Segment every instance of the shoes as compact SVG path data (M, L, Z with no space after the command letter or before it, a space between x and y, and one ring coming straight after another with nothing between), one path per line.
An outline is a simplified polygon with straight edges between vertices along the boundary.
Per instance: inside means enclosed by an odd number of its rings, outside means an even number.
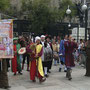
M10 86L1 87L4 89L8 89L12 87Z
M45 77L48 78L50 76L46 74Z
M64 72L67 72L67 70L64 70Z
M46 78L43 78L39 79L39 82L41 83L46 81Z
M61 68L59 68L59 72L61 72Z
M68 69L66 74L66 78L67 76L68 80L71 80L72 79L71 74L72 70L70 69Z
M90 77L90 75L85 74L86 77Z
M16 73L14 73L14 76L16 76Z
M31 81L35 83L36 81L37 80L33 80Z
M21 75L22 75L22 72L17 72Z

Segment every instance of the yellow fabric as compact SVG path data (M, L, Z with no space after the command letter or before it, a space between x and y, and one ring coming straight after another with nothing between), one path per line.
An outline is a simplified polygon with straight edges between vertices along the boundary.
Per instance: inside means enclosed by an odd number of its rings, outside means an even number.
M37 59L38 70L41 76L44 77L43 67L42 64L42 60L40 56L38 60ZM40 44L36 46L36 54L40 53L41 49L42 49L42 45Z

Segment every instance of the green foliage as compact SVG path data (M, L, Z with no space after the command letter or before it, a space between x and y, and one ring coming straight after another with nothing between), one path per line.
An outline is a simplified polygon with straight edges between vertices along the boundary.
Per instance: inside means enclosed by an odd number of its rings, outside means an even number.
M41 32L42 34L43 30L45 30L49 23L52 21L54 22L55 20L53 15L52 17L53 13L50 9L49 7L50 1L51 0L32 0L34 1L29 0L28 3L24 3L26 2L23 0L22 5L25 7L22 7L22 10L24 10L29 13L28 14L29 19L31 22L32 23L31 26L30 30L34 32L35 30L36 33L40 33Z
M10 0L0 0L0 11L4 12L5 11L9 8L10 2Z
M63 1L59 2L59 12L58 10L59 19L62 20L68 15L66 15L66 11L68 7L68 5L69 5L72 12L71 12L70 16L71 18L75 16L77 11L75 7L76 7L74 3L72 3L72 0L61 0Z
M74 7L74 5L71 0L62 0L62 1L60 0L59 7L60 8L56 7L51 7L51 0L22 0L22 13L23 11L25 15L25 12L28 16L28 20L29 19L31 23L30 28L29 26L30 31L38 33L43 32L43 30L46 30L49 25L49 24L54 23L61 20L65 20L64 19L66 16L66 10L68 7L69 4L70 6ZM73 10L73 8L69 8L72 10L71 16L70 14L71 17L75 16L76 10Z

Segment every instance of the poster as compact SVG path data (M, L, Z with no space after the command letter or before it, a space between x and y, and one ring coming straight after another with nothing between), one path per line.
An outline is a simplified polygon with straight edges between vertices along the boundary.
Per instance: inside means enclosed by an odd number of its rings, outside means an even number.
M0 20L0 58L13 58L13 20L11 20L7 19L9 20Z

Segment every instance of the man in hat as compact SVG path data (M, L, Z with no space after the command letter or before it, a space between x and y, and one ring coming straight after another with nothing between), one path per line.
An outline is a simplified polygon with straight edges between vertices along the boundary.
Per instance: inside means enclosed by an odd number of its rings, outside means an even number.
M14 44L13 48L14 50L14 58L12 60L12 73L13 71L15 76L18 70L18 72L21 76L22 74L21 71L22 73L21 64L20 60L21 61L20 59L20 54L19 56L18 52L20 48L20 44L18 44L18 38L14 38L13 40Z
M42 59L44 74L45 72L45 77L48 77L49 76L47 71L48 69L48 62L46 58L47 58L47 54L46 56L47 48L49 50L47 47L47 43L45 41L45 36L43 35L41 35L41 43L43 47L43 52Z
M40 37L37 36L35 39L36 44L32 43L30 46L30 49L29 47L27 51L30 53L31 62L30 63L30 79L34 82L36 82L35 77L36 75L39 79L40 83L45 81L47 79L44 78L44 74L43 69L41 55L42 57L43 50L42 45L40 43Z
M41 35L41 43L44 47L45 37L44 35Z

